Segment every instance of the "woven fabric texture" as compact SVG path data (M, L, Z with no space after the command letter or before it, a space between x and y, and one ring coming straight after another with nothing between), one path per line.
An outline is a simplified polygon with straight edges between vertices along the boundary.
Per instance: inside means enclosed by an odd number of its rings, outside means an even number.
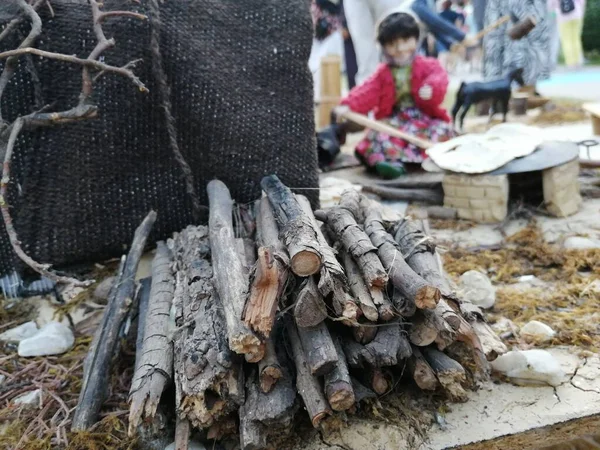
M160 3L160 46L172 102L179 147L193 171L201 205L208 205L205 186L214 177L224 181L240 204L252 201L260 197L260 179L274 172L290 187L303 188L316 206L318 182L311 76L307 64L313 35L308 0L169 0ZM182 176L169 145L157 82L153 74L150 43L153 21L119 18L106 21L103 28L108 38L115 37L116 46L104 54L104 62L120 67L137 58L144 60L133 70L151 91L142 94L128 79L105 73L95 84L93 99L99 108L99 117L85 122L22 132L16 148L9 197L15 228L26 251L38 261L63 266L106 259L120 255L131 241L135 228L151 208L159 214L150 242L155 242L192 223L191 205ZM34 57L20 59L19 68L2 99L2 115L7 122L49 103L57 112L76 105L81 86L81 68L67 63ZM40 49L86 57L95 45L90 8L85 0L52 0L54 18L45 6L39 10L44 29L36 45ZM104 0L104 10L131 10L150 15L149 1ZM0 232L0 273L5 273L15 267L16 262L3 226ZM15 48L30 30L28 22L0 44L0 51ZM13 16L14 6L0 4L0 27L4 27Z

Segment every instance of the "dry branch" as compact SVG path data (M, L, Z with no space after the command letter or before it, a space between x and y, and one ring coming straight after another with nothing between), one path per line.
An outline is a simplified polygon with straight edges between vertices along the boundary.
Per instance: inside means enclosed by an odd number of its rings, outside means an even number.
M175 257L177 279L173 303L176 311L176 324L178 328L174 338L176 405L179 415L189 419L196 428L207 428L220 420L243 403L243 371L240 362L228 346L226 324L222 307L213 284L213 269L210 263L209 230L205 227L194 227L190 226L180 233L169 244Z
M435 373L420 351L417 347L412 347L412 356L408 361L408 368L419 389L433 391L437 389L438 383Z
M232 215L233 203L228 189L222 181L214 180L208 183L207 189L210 207L209 222L210 240L216 287L223 306L227 325L229 347L238 354L244 354L248 362L256 362L263 358L264 348L258 337L241 321L249 286L248 276L244 272L243 264L236 248L232 222Z
M306 197L298 195L296 197L303 210L310 218L315 229L323 260L323 264L320 271L320 275L318 287L323 297L331 296L332 305L337 315L346 318L348 322L352 323L356 321L359 312L354 300L349 294L348 289L348 280L342 266L336 258L335 252L328 242L311 209L310 203Z
M324 380L325 388L325 393L332 409L336 411L343 411L348 409L354 405L355 399L352 383L344 353L338 337L334 337L334 342L335 348L339 358L333 370L326 375Z
M257 264L251 275L252 281L249 298L246 304L244 319L247 325L251 327L254 331L266 337L270 335L279 301L284 292L288 277L289 258L284 246L279 239L277 226L268 200L263 198L259 205L256 223L258 244L259 244Z
M326 374L332 371L338 362L338 355L333 341L326 324L322 322L315 327L298 328L298 332L306 358L309 367L312 375L321 376Z
M451 358L442 352L430 347L426 347L422 350L425 358L433 370L438 380L451 399L455 401L467 401L467 396L462 384L466 382L466 374L464 369L461 364Z
M322 258L316 230L313 221L304 211L290 189L283 184L275 174L262 178L261 186L267 195L279 227L279 231L291 259L291 269L296 275L305 277L316 273L321 269Z
M130 404L129 433L131 436L136 427L140 424L142 417L153 417L163 392L172 379L173 365L173 348L169 333L169 316L175 288L172 270L172 261L170 252L165 243L161 241L157 243L157 248L152 267L152 281L150 295L143 322L144 329L143 333L144 339L141 347L136 353L139 358L132 381L129 400Z
M311 420L313 427L318 428L323 420L332 412L325 398L322 390L320 381L312 374L305 356L296 325L289 323L287 329L296 369L296 388L303 400L307 411Z
M375 323L379 318L378 310L371 297L371 294L356 263L348 252L344 251L342 253L342 258L346 272L347 277L350 290L354 298L357 300L364 315L367 319Z
M410 189L373 185L365 185L362 190L365 192L374 194L383 199L408 201L412 201L430 203L435 205L439 205L443 204L443 192L439 189L419 189L421 188Z
M151 211L136 230L124 267L122 276L118 283L113 295L110 299L101 324L97 331L96 345L86 358L85 366L87 370L85 371L78 403L73 419L72 430L86 430L96 422L101 407L106 397L112 358L119 345L119 332L131 305L135 290L135 274L149 234L156 219L156 213Z
M358 266L368 287L376 286L382 288L386 286L388 281L388 275L377 255L377 249L374 247L369 238L357 223L360 212L355 196L357 193L353 191L345 191L342 195L340 205L327 210L327 224L343 247L352 257Z
M283 369L278 359L273 340L274 339L270 338L265 343L265 355L262 360L258 362L259 374L259 381L262 392L266 393L270 392L279 379L283 377Z
M294 316L296 323L299 327L312 327L316 326L322 322L327 318L327 309L321 294L318 289L313 277L311 276L306 279L299 289L295 297Z
M368 203L368 199L363 199L362 205L365 212L365 228L372 242L378 250L379 256L389 274L391 280L395 288L408 300L413 302L417 308L424 309L434 309L440 298L440 290L426 281L413 271L405 261L396 243L392 237L386 230L383 223L379 209L373 205Z

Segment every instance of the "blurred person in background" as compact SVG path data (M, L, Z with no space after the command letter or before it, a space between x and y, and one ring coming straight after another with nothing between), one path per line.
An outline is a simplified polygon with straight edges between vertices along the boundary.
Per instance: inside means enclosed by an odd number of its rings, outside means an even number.
M526 84L532 87L535 92L536 82L550 78L550 30L548 22L548 13L547 0L487 0L485 19L485 25L489 26L504 16L508 15L512 18L508 23L493 30L484 37L484 58L483 71L485 80L492 80L505 77L510 71L516 68L523 68L524 72L523 76ZM512 40L507 34L507 29L515 24L529 17L534 16L537 22L535 28L526 36L519 40Z
M584 57L582 43L583 21L585 12L586 0L550 0L550 8L556 12L563 54L567 67L574 68L581 67L584 61Z
M442 104L446 94L449 81L445 71L436 59L418 55L420 35L420 28L413 15L400 12L392 12L382 20L378 27L378 41L383 51L385 62L379 65L373 75L364 82L351 90L333 113L340 118L347 109L366 115L372 112L377 120L385 120L390 125L411 135L437 142L445 141L455 136L450 119ZM407 141L373 130L367 130L365 136L358 144L355 150L356 157L370 170L385 178L395 178L405 173L405 163L421 164L427 156L424 150Z

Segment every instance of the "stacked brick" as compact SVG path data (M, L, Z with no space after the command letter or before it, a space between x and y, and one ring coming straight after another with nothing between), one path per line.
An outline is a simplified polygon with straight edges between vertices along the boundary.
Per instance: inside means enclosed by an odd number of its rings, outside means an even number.
M544 199L546 207L549 213L556 216L563 217L571 215L577 212L582 202L578 180L579 170L579 164L578 159L565 164L545 170L543 172L543 183Z
M504 220L508 211L509 187L508 177L504 175L493 176L489 175L464 175L446 174L443 180L444 200L444 206L454 208L458 211L458 218L472 220L483 223L494 223Z

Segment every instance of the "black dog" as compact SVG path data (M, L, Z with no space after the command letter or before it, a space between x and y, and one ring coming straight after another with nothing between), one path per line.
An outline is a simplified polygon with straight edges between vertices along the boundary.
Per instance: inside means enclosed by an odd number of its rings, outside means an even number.
M523 69L519 68L511 71L505 78L486 82L482 82L462 83L456 97L456 102L452 111L453 121L455 125L457 116L462 109L460 116L460 128L462 131L464 119L469 109L472 105L488 99L492 100L490 111L490 122L495 113L498 101L502 104L503 120L505 123L509 103L511 96L511 84L516 81L521 87L525 84L523 78Z

